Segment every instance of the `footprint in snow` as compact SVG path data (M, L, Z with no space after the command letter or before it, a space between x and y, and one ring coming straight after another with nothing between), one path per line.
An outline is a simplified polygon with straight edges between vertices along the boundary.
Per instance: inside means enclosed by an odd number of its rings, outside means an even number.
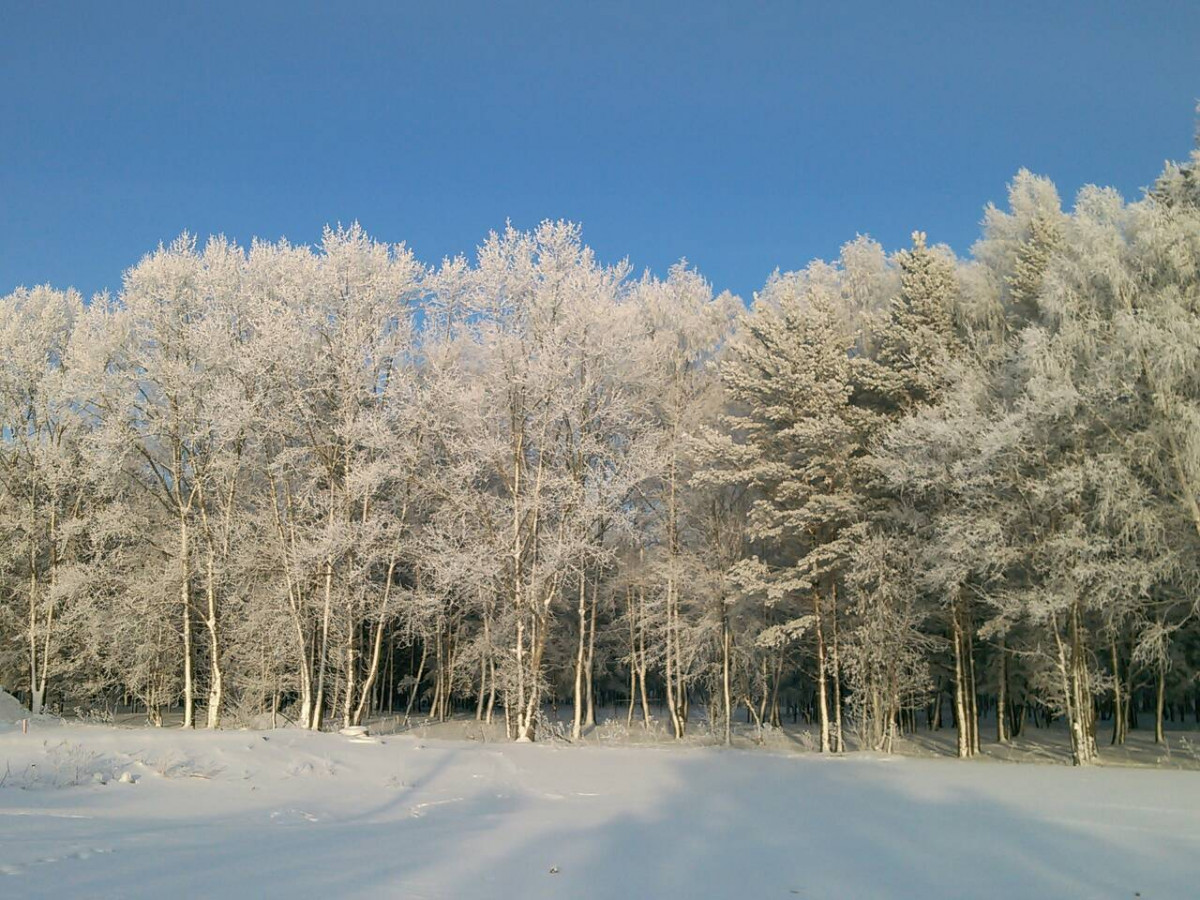
M57 863L64 860L87 860L96 855L114 852L112 848L98 848L94 847L78 849L62 857L52 856L43 857L35 861L32 865L47 865ZM27 866L15 863L0 865L0 875L6 875L13 876L22 874L26 871Z

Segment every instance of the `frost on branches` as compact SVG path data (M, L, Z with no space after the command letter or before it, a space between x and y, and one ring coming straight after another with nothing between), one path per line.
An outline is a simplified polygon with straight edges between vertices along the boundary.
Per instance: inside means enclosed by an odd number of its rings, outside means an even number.
M984 721L1002 743L1051 718L1065 721L1076 764L1094 761L1104 740L1119 744L1147 710L1161 742L1165 719L1194 708L1200 542L1200 157L1166 169L1144 198L1130 204L1110 190L1089 188L1065 211L1052 184L1023 170L1012 182L1007 210L987 209L981 238L965 260L916 231L911 246L890 254L866 237L849 242L835 261L772 276L748 308L681 262L662 279L598 261L569 222L491 234L475 254L426 267L408 247L377 243L356 227L327 231L317 247L180 238L129 269L117 298L35 288L3 297L0 321L0 680L34 711L135 705L154 723L216 726L266 715L310 729L356 725L375 713L502 720L514 741L544 737L561 702L574 740L595 726L598 704L617 704L629 726L661 715L678 738L699 720L728 742L739 714L766 728L790 715L814 723L824 753L856 746L888 751L915 728L954 727L960 756L979 752Z

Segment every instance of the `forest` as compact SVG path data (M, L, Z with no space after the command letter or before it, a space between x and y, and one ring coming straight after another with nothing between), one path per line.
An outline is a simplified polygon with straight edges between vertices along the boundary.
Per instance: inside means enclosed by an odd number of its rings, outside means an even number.
M1066 210L1052 182L1021 170L1003 207L989 207L967 258L915 231L910 246L892 253L864 235L845 243L837 259L771 275L750 302L719 293L686 261L659 277L598 260L568 221L490 234L474 256L423 264L408 246L376 242L359 227L327 229L319 246L179 237L128 269L118 296L22 287L0 300L0 683L38 713L134 708L151 723L216 728L268 715L314 731L358 724L379 713L503 722L511 740L585 736L602 706L636 727L661 716L677 738L700 726L729 742L734 721L811 723L822 753L858 747L887 752L908 731L953 728L962 758L1052 720L1068 729L1073 762L1086 766L1128 734L1200 714L1200 152L1166 166L1138 201L1086 186ZM546 711L569 709L565 727Z

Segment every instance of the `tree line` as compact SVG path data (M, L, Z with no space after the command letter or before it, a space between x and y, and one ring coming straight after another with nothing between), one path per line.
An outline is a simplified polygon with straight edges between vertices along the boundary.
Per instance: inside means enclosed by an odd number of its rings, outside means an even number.
M1197 685L1200 536L1200 152L1167 167L1139 201L1088 186L1065 211L1051 182L1022 170L1010 185L1007 209L987 208L980 238L965 259L915 233L910 247L891 254L865 236L845 244L836 260L772 275L747 306L680 262L663 279L598 261L570 222L491 234L475 255L424 266L407 247L374 242L359 227L328 229L318 247L179 238L128 269L117 297L24 287L0 300L0 680L38 711L131 700L155 723L180 706L185 727L272 712L313 730L396 709L443 718L462 708L526 741L547 730L546 705L569 702L574 739L595 723L598 698L618 700L628 721L649 724L657 708L679 738L700 718L728 742L736 715L775 726L790 712L814 723L822 752L855 745L888 751L904 731L952 725L961 757L979 752L982 720L1007 742L1033 718L1065 721L1076 764L1095 760L1103 719L1114 744L1147 712L1161 742L1165 719L1200 713Z

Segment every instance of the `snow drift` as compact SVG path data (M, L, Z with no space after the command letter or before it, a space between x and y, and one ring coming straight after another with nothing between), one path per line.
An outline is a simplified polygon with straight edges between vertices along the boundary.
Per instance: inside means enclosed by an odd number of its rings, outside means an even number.
M0 688L0 724L10 724L30 717L30 713L15 697Z

